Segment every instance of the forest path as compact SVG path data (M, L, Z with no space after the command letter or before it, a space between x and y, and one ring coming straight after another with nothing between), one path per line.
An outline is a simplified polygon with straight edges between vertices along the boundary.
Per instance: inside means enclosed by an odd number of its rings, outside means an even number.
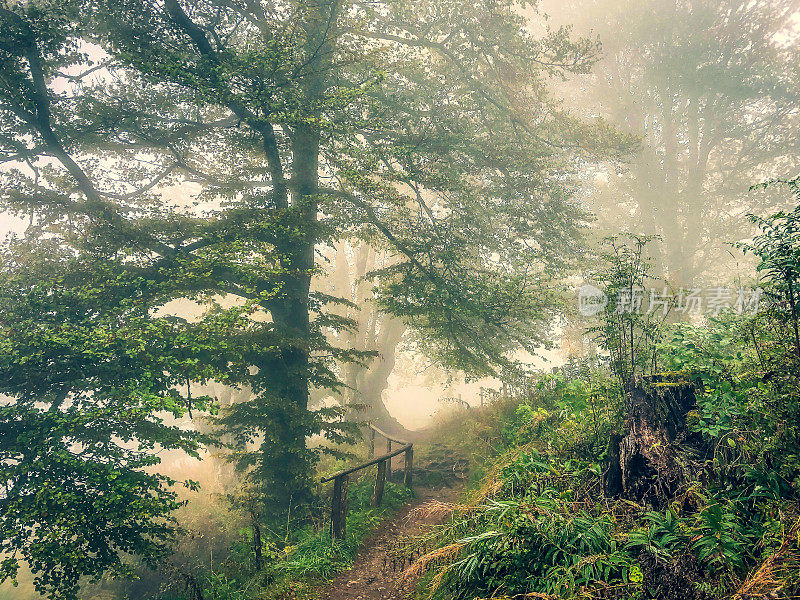
M361 549L350 570L342 573L334 580L326 598L330 600L405 600L411 596L415 588L418 578L403 578L403 567L398 564L396 569L392 569L390 554L399 540L422 535L428 527L442 521L441 512L430 514L424 508L443 502L455 502L461 493L461 486L450 487L423 487L415 488L417 497L401 509L395 517L383 523Z

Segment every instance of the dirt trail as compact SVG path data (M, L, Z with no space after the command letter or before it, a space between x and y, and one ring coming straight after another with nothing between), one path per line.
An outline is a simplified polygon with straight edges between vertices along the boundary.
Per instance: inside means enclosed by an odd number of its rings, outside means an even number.
M330 600L404 600L410 597L417 583L416 579L403 579L401 567L394 571L386 561L387 553L394 545L397 539L418 535L424 531L426 527L438 522L442 518L426 516L424 511L413 510L432 502L453 502L457 500L460 489L446 487L434 488L416 487L417 498L401 509L395 517L381 525L361 550L351 569L340 574L334 581L327 597Z

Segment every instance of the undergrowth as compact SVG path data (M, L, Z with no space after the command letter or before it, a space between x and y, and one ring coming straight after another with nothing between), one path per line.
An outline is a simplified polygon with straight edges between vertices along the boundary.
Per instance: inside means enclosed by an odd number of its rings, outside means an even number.
M611 238L605 265L596 272L610 300L598 314L599 324L590 328L604 358L569 363L559 374L531 377L523 394L452 423L463 434L448 436L457 451L476 440L484 450L475 466L470 503L451 507L452 518L425 541L439 546L416 561L410 570L424 575L418 595L432 599L549 598L692 600L800 597L800 305L800 206L793 211L762 218L750 216L761 232L740 248L759 259L756 299L763 293L763 304L750 311L718 310L696 323L665 324L666 316L644 315L620 305L620 290L643 289L651 276L645 250L647 237ZM788 184L800 202L797 181Z
M191 582L178 576L153 598L160 600L238 600L319 599L324 588L338 573L349 568L364 540L385 520L390 517L411 498L412 492L401 483L387 480L381 508L370 507L370 502L375 476L370 472L349 485L348 494L348 509L345 540L331 539L329 524L329 497L320 497L315 518L302 528L291 528L288 532L266 533L262 550L263 566L258 572L253 569L252 528L243 527L224 553L225 561L212 565L195 565Z
M690 418L693 432L704 438L710 454L686 458L700 466L697 480L686 482L666 506L654 507L619 498L604 498L601 478L609 433L621 426L620 391L603 368L573 370L537 378L525 398L501 401L500 405L474 411L446 427L463 427L482 432L478 445L492 449L481 456L475 471L484 475L473 480L468 506L452 506L452 519L431 535L439 548L420 558L411 570L424 573L418 597L440 599L515 598L641 598L674 599L749 598L766 591L777 597L792 597L800 591L800 525L796 486L756 459L763 448L775 448L767 442L779 434L760 421L758 431L748 413L758 408L758 382L743 393L706 374L706 388ZM688 328L678 327L678 354L684 351ZM677 356L677 360L699 369L700 356ZM731 333L731 323L718 323L713 326ZM786 473L798 465L784 465ZM719 338L712 347L719 351ZM741 360L741 352L730 360Z

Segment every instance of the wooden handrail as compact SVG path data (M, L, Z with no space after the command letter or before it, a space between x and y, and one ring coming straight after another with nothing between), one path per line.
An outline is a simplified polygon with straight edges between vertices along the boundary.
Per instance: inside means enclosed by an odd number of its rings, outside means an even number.
M384 432L370 423L368 425L370 429L374 431L386 439L392 442L407 445L411 443L410 441L394 438Z
M385 483L387 476L387 469L391 473L391 459L400 454L405 454L405 460L403 481L407 487L411 488L413 468L413 443L391 437L370 423L370 456L374 455L374 443L376 433L387 439L387 453L363 463L321 479L321 483L334 482L332 497L331 518L331 534L333 539L341 539L345 537L347 507L347 490L350 474L376 464L378 468L375 485L371 502L373 506L381 506ZM399 449L392 451L392 442L402 444Z
M349 469L338 472L330 476L321 479L321 483L326 483L339 477L347 475L399 455L405 452L413 446L413 444L408 443L399 449L366 462L358 465Z

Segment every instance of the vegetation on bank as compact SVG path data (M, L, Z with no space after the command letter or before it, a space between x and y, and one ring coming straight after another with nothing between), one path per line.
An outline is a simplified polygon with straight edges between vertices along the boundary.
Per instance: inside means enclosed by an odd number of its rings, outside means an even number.
M604 498L602 481L609 432L620 425L620 396L602 370L585 370L542 377L526 398L502 401L501 410L486 410L471 417L476 428L489 427L498 453L483 479L474 486L469 504L455 507L453 519L434 533L439 548L420 559L414 569L428 570L419 597L450 598L518 597L563 598L743 598L777 592L777 597L794 597L800 584L800 513L798 509L797 458L783 454L780 470L772 469L776 456L766 462L780 433L781 422L765 430L759 387L730 387L722 383L709 384L690 416L689 433L699 444L682 455L697 477L686 480L666 503L651 506L624 498ZM701 334L718 335L731 332L731 323L715 323Z
M612 301L594 331L608 357L570 362L560 373L533 378L524 394L468 416L468 430L486 432L472 438L479 448L494 448L494 461L481 460L486 475L475 484L469 504L451 507L453 518L432 535L438 547L421 558L412 569L427 571L419 597L448 598L637 598L709 600L715 598L796 597L800 590L800 398L797 385L800 371L796 294L800 261L798 230L800 209L765 219L753 218L762 231L745 249L757 255L764 293L761 309L755 314L720 313L697 322L655 323L646 316L619 313ZM606 291L646 281L648 273L640 251L643 240L635 239L609 257Z
M373 485L372 477L365 476L350 486L346 539L334 541L330 534L327 505L319 507L318 519L302 528L290 532L288 539L268 542L263 551L264 563L259 571L254 570L252 560L252 541L249 530L245 529L240 543L232 545L225 562L214 571L204 570L197 577L202 589L202 597L218 600L246 600L257 598L265 600L291 598L321 598L325 588L338 573L349 568L364 540L387 518L412 497L412 492L400 483L387 480L382 507L369 506ZM180 587L174 595L160 596L165 600L193 600Z
M381 507L370 506L375 474L371 472L352 482L348 491L349 505L346 540L332 540L330 533L329 498L322 493L311 512L312 517L305 526L298 528L293 526L280 531L262 531L261 566L256 568L252 530L247 521L229 516L224 499L207 501L195 500L177 514L184 529L169 560L162 563L155 572L142 565L134 570L130 580L106 578L95 584L83 583L81 600L135 599L140 600L270 600L287 599L310 600L322 598L336 575L348 569L365 540L385 521L395 515L399 508L411 500L413 493L398 480L387 480ZM19 587L4 586L0 593L0 600L37 598L27 577L22 577Z
M664 507L645 506L623 498L603 498L601 477L605 464L607 438L615 427L623 427L622 391L608 369L596 363L574 362L555 375L538 376L521 396L501 399L483 409L459 410L437 424L430 442L420 447L419 460L435 468L418 473L420 484L453 484L442 464L455 465L454 474L469 481L467 502L453 507L455 517L419 544L437 542L441 546L418 561L414 570L427 569L418 596L440 598L476 598L542 594L548 597L732 598L742 588L754 595L762 584L782 589L785 598L795 593L793 575L798 566L797 527L797 463L786 462L780 475L773 472L774 447L765 443L766 422L755 426L753 414L762 410L757 403L731 405L727 386L712 386L709 373L744 359L733 340L741 333L742 320L722 317L704 326L674 325L660 351L667 367L677 361L708 369L706 386L688 420L691 431L701 437L710 451L701 457L689 450L699 480L690 482ZM406 499L402 486L390 486L389 508L377 512L370 508L371 476L352 486L347 540L340 544L331 541L325 526L298 531L290 544L268 544L264 572L253 573L251 539L244 528L225 563L199 576L205 598L313 598L324 591L328 579L349 565L365 535ZM186 592L160 596L164 598L187 598ZM328 507L319 505L320 520Z

